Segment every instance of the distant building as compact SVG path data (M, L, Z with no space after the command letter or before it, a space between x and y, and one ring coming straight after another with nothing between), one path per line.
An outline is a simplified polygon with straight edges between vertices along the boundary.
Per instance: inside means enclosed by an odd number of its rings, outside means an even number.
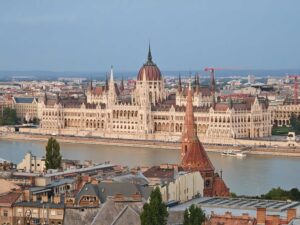
M255 76L253 75L248 75L248 83L251 84L255 83Z
M13 101L12 106L16 111L17 117L22 120L20 121L24 121L28 122L31 121L35 118L38 118L38 99L34 97L13 97Z
M204 195L204 181L201 175L198 171L194 172L183 171L183 167L178 167L178 165L173 165L165 164L167 165L154 166L145 171L143 174L149 181L149 185L159 186L162 194L162 198L164 202L168 203L169 202L185 202L190 200L196 197Z

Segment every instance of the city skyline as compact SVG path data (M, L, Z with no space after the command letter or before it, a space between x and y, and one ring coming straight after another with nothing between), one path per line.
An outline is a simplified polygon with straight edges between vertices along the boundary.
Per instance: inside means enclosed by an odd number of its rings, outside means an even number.
M0 38L0 46L2 50L0 56L0 70L39 70L62 71L106 71L112 64L121 71L136 71L146 57L145 53L150 40L151 42L154 60L162 70L195 70L209 66L216 66L243 69L295 69L299 68L297 60L300 56L298 39L300 35L296 30L298 26L297 13L298 2L292 1L288 4L281 2L266 1L262 2L254 1L249 2L227 1L223 3L214 3L206 1L191 1L189 5L179 1L153 1L149 2L141 1L127 1L103 2L91 1L87 4L67 0L56 2L45 1L41 2L30 0L25 3L12 1L3 3L0 12L0 24L2 28Z

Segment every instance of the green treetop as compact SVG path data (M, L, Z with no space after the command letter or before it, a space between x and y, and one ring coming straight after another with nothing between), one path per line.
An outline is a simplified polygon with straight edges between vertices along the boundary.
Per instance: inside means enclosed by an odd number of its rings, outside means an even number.
M142 225L166 225L167 223L168 214L166 205L163 203L162 198L160 191L158 187L157 187L151 192L150 199L150 203L145 203L143 207L143 211L140 216Z
M14 109L8 108L4 108L1 115L0 116L0 125L13 125L17 124L18 118L17 120L16 110Z
M46 146L46 160L45 165L46 163L46 169L58 169L61 167L61 163L62 157L60 153L60 146L58 142L52 136L48 141L47 145Z
M189 208L185 210L184 215L184 220L183 225L202 225L205 220L205 214L202 209L198 207L193 204L189 207Z

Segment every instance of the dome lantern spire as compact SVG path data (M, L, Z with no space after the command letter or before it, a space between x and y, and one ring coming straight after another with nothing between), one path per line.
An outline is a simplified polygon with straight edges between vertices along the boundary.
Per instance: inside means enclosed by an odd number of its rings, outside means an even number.
M149 42L148 56L148 62L152 62L152 57L151 50L151 46Z

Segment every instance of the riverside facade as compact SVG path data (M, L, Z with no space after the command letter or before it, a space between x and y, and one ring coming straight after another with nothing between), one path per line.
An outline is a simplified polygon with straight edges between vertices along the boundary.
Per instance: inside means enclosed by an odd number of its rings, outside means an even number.
M94 136L128 138L140 139L171 140L178 139L182 132L183 127L187 92L187 88L183 88L180 80L176 94L169 93L164 87L164 79L159 69L153 61L150 49L149 50L147 62L143 65L139 71L134 89L130 90L124 90L123 81L119 87L115 82L112 68L109 82L104 86L93 87L92 82L89 86L85 97L77 99L65 98L57 95L56 99L48 99L47 94L39 104L40 124L40 133L71 134L81 136ZM206 137L218 139L223 138L227 139L238 138L253 138L270 136L272 125L271 112L269 108L267 99L258 97L248 97L242 100L234 101L230 99L226 102L216 102L215 93L208 87L201 87L199 83L199 79L195 79L193 86L193 103L197 132L200 137Z

